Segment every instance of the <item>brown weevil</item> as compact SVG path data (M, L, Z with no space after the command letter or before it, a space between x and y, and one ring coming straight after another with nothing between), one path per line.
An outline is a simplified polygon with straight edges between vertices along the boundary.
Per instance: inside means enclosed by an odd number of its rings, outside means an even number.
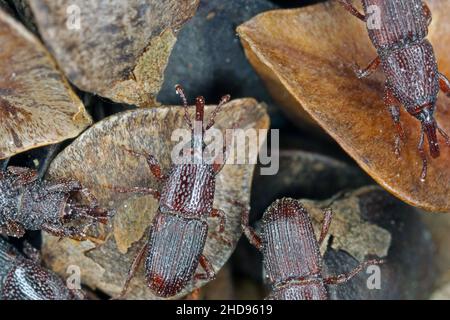
M59 277L51 271L40 266L40 256L38 251L29 245L24 245L27 249L26 255L21 253L0 235L0 300L65 300L84 299L83 295L81 291L77 289L69 289Z
M322 259L319 249L327 234L332 218L332 212L329 208L324 211L324 219L319 240L316 238L310 216L299 200L284 198L274 202L265 212L262 219L262 225L261 236L249 226L249 211L245 209L242 218L242 230L252 245L262 252L264 260L264 267L272 288L272 292L266 299L283 300L319 300L328 299L325 285L341 284L346 282L370 265L384 263L380 260L371 260L364 262L347 274L342 274L337 276L323 277L322 270Z
M215 274L211 264L203 254L204 247L208 233L207 218L211 217L220 218L219 233L220 237L226 244L228 240L222 237L225 227L225 214L222 210L213 208L215 189L216 176L221 170L224 164L222 157L227 152L226 143L223 152L211 161L172 163L167 174L163 174L160 165L154 156L146 153L126 150L133 155L145 157L151 173L162 184L161 191L143 187L139 187L130 189L110 186L114 191L122 193L137 193L153 195L159 202L158 211L152 222L148 236L148 240L142 247L133 262L120 297L124 296L143 258L145 258L145 274L147 285L154 294L163 297L175 296L183 290L192 279L214 279ZM205 102L203 97L198 97L196 101L195 118L195 128L189 116L187 99L182 88L178 85L176 91L182 99L185 113L184 118L192 133L191 146L188 153L192 154L196 146L205 151L204 133L214 125L216 115L224 105L230 100L230 96L224 96L214 111L208 123L204 124L204 114ZM206 273L195 274L199 264ZM200 130L196 131L198 125Z
M87 237L84 231L95 222L106 223L108 218L108 211L99 207L94 196L77 181L73 180L50 182L44 179L38 179L38 172L32 169L20 167L9 167L4 171L0 171L0 232L6 235L21 238L27 230L43 230L58 237L68 237L78 240L83 240ZM88 204L82 204L79 196L84 196Z
M350 0L338 0L347 11L367 24L369 36L378 53L378 57L373 60L365 70L357 70L358 78L364 78L369 76L381 65L386 76L384 101L391 114L393 120L397 129L397 135L395 145L395 151L399 156L401 140L405 135L400 122L400 106L403 105L407 112L421 122L421 134L418 148L423 164L421 178L422 182L426 179L428 162L424 149L425 137L427 138L431 157L436 158L440 156L440 148L438 140L438 132L444 137L446 144L450 146L450 137L439 126L434 116L436 108L437 97L440 90L450 96L450 82L444 75L439 72L436 59L432 45L426 38L432 18L430 8L421 0L362 0L364 14L359 12L352 4Z

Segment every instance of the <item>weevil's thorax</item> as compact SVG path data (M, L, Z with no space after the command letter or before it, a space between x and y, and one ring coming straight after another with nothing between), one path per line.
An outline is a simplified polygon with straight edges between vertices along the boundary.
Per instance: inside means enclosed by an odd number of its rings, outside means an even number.
M309 215L304 207L297 200L289 199L282 199L275 202L266 211L263 218L263 222L262 233L264 264L267 275L271 283L276 286L277 284L301 277L313 277L320 276L322 264L319 248Z
M170 212L189 217L196 217L200 218L209 216L213 206L215 190L215 174L212 165L208 164L183 164L181 165L173 165L169 171L168 176L161 193L160 206L161 212Z
M436 60L432 46L427 39L422 42L405 48L404 49L392 52L382 57L382 63L387 82L387 86L391 89L395 96L407 109L427 105L435 105L439 91L439 74Z
M427 36L428 32L427 19L424 14L422 0L362 0L363 4L369 36L378 52L382 54L383 52L395 50L402 48L410 44L420 42Z
M30 187L23 191L19 207L20 209L16 219L16 221L22 224L27 230L37 230L41 229L42 225L46 223L49 223L53 225L60 223L69 194L62 192L47 192L47 188L51 188L51 183L44 181L35 181Z

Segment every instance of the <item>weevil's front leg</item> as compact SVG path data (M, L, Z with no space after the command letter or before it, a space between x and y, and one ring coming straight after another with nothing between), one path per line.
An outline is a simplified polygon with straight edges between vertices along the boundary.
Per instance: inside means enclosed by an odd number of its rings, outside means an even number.
M429 27L432 22L432 13L428 6L424 1L423 3L423 13L427 20L427 24Z
M241 218L241 225L243 232L248 239L250 243L254 246L260 251L261 251L262 247L262 240L261 238L251 226L250 228L249 221L249 209L244 207L243 210Z
M118 193L124 193L122 194L130 193L146 195L150 195L154 197L155 199L159 201L160 199L160 193L158 190L146 187L128 187L130 188L124 187L120 187L108 185L104 185L103 187L114 191Z
M160 165L157 159L152 155L148 153L142 152L138 152L122 147L125 151L131 154L136 157L144 157L151 172L156 179L160 181L165 181L166 177L162 172L161 166Z
M369 266L382 264L386 261L382 260L370 260L362 263L357 267L348 273L338 275L325 278L324 281L327 284L342 284L350 280L356 275L360 272L368 267Z
M381 63L381 60L379 56L372 61L370 63L365 69L361 69L357 64L354 65L354 69L355 73L359 79L362 79L370 76L377 70Z
M194 276L194 280L212 280L216 277L215 272L211 264L207 258L202 254L199 259L199 263L202 267L204 269L205 273L197 274Z
M395 97L390 89L386 85L384 100L384 102L387 107L389 111L393 121L396 128L397 133L395 139L395 154L399 157L401 153L401 143L405 138L405 133L400 121L400 103Z
M447 77L442 74L439 74L439 80L440 88L449 98L450 96L450 82Z
M361 14L352 4L349 0L337 0L348 12L359 19L363 21L366 21L366 19L365 15Z
M333 211L329 208L328 208L324 210L324 218L323 220L321 232L319 240L319 246L321 246L326 237L326 236L328 233L329 229L332 219L333 215Z
M115 299L122 299L128 291L131 281L134 277L145 255L145 254L148 250L148 245L147 243L143 245L134 259L132 264L127 274L127 279L126 277L125 283L121 292L119 296L114 298Z

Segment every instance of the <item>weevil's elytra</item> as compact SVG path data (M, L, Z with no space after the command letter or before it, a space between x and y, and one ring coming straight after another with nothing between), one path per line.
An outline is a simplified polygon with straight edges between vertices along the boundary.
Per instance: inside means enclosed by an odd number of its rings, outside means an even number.
M131 189L112 186L111 188L121 193L142 193L154 196L159 202L159 208L150 228L148 241L140 250L131 267L120 297L124 296L133 277L142 260L145 259L145 274L147 285L154 294L163 297L169 297L177 295L187 286L190 281L204 279L210 280L214 278L215 274L211 264L203 254L208 231L207 218L214 217L220 219L219 235L224 232L225 224L225 215L222 210L213 208L216 175L220 172L223 166L222 155L217 156L212 162L173 164L165 175L156 159L153 155L131 150L125 150L135 156L142 156L146 158L151 173L162 185L161 192L153 189L142 187ZM192 133L191 152L198 146L205 150L204 133L214 125L216 114L221 110L222 106L230 100L230 96L224 96L213 113L208 123L204 123L204 112L205 102L203 97L198 97L196 101L195 120L202 125L200 132L195 131L187 110L188 106L187 99L181 86L176 86L176 90L183 100L183 106L185 111L184 118ZM199 265L203 268L204 273L195 274ZM226 239L222 239L226 244L230 242ZM227 154L225 145L223 154Z
M81 297L79 293L69 290L62 280L55 274L49 270L42 268L37 262L24 256L4 239L0 235L0 300L73 300Z
M149 285L152 291L163 297L167 297L174 296L186 286L197 268L200 256L203 252L203 248L206 241L208 226L206 221L160 213L155 218L150 233L147 254L147 258L145 262L146 278ZM167 240L172 238L172 242Z
M328 232L332 217L332 213L330 209L325 210L323 223L320 238L317 240L309 214L298 200L284 198L274 202L263 214L261 235L257 234L248 224L248 210L245 210L242 219L243 232L254 246L261 251L264 259L264 267L273 290L267 299L286 300L321 300L328 299L325 284L340 284L346 282L369 265L383 263L378 260L366 261L347 274L328 277L323 277L322 270L322 259L319 249Z
M432 20L431 12L426 4L421 0L362 0L364 14L360 13L352 4L350 0L338 0L346 10L367 24L369 36L377 51L378 55L365 70L357 70L357 75L361 78L369 76L381 65L386 76L385 93L384 101L391 115L397 130L397 135L395 143L395 153L400 156L401 140L404 136L404 132L400 122L400 104L404 107L408 113L418 119L421 124L421 136L418 146L419 154L423 163L423 168L420 180L425 181L427 175L428 161L424 148L425 138L428 142L429 151L432 158L439 158L441 150L438 138L439 133L444 139L446 144L450 147L450 138L447 133L442 130L435 119L436 103L439 91L441 90L448 95L450 94L450 82L443 74L439 73L434 51L429 41L425 39L428 33L428 27Z
M6 171L0 172L0 231L7 235L15 237L22 237L26 230L43 230L59 237L70 237L77 240L87 239L86 229L94 223L107 223L108 213L105 209L99 207L94 196L78 182L73 180L69 181L50 182L45 180L39 180L37 172L31 169L16 167L9 167ZM88 204L81 204L77 196L83 195ZM68 225L69 222L80 222L79 225Z

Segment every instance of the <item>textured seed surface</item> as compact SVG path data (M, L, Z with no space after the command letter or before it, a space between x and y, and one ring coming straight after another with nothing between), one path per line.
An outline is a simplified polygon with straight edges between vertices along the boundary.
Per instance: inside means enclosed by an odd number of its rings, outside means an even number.
M88 253L84 253L93 245L88 241L79 243L69 240L59 240L44 234L43 248L45 261L58 273L64 274L69 263L81 265L84 283L93 288L98 288L114 296L119 294L125 281L126 274L137 251L148 238L147 230L157 211L158 202L150 196L118 194L101 186L114 185L126 187L146 186L156 188L160 186L152 176L144 159L135 157L124 151L123 147L140 152L144 151L153 154L161 163L163 171L167 172L171 164L170 154L177 141L170 141L174 128L186 129L182 107L164 107L153 109L143 109L125 112L108 118L89 129L55 159L49 171L49 176L53 178L71 177L76 178L89 188L99 200L100 204L117 211L112 223L112 230L101 230L107 242ZM232 242L233 246L229 246L217 238L218 219L208 219L208 235L204 252L217 272L228 259L241 233L240 224L241 209L234 206L229 200L234 200L248 204L254 165L228 165L217 175L214 208L222 209L226 214L227 218L224 236ZM215 127L222 130L229 128L236 122L240 123L239 128L268 128L269 120L264 107L251 98L231 101L218 115ZM142 265L131 285L128 298L149 299L156 298L146 286ZM205 280L189 284L178 297L204 284ZM209 117L214 107L206 107L205 119Z
M176 39L176 33L195 12L198 4L198 0L172 0L168 1L150 0L122 0L113 2L106 0L93 1L85 0L76 0L68 2L63 0L28 0L29 4L34 14L39 31L69 79L78 87L86 91L93 92L116 101L143 106L148 106L154 99L163 81L163 74L171 51Z
M68 84L45 48L37 39L20 24L0 9L0 37L1 41L0 58L0 120L2 124L0 128L0 158L5 158L26 150L49 144L56 143L69 138L75 137L91 123L91 118L86 112L83 105Z
M407 203L436 212L450 212L450 169L448 165L450 158L450 148L445 146L445 141L440 137L438 142L442 145L441 156L430 161L427 182L420 182L422 163L417 148L420 132L420 123L401 109L401 119L407 138L402 146L401 158L397 158L394 147L396 131L383 100L385 79L382 72L377 72L369 79L362 81L355 76L352 66L355 62L366 65L376 57L376 52L368 36L366 25L357 19L352 19L340 5L332 2L293 10L281 10L264 13L240 26L238 31L250 62L264 79L273 96L289 114L294 114L296 120L308 114L357 161L359 165L383 187ZM433 20L428 38L434 47L440 71L445 74L450 74L450 64L445 43L449 43L448 20L444 14L450 10L450 3L446 1L427 1L433 14ZM436 118L444 131L450 132L450 100L443 95L439 95L436 111Z

